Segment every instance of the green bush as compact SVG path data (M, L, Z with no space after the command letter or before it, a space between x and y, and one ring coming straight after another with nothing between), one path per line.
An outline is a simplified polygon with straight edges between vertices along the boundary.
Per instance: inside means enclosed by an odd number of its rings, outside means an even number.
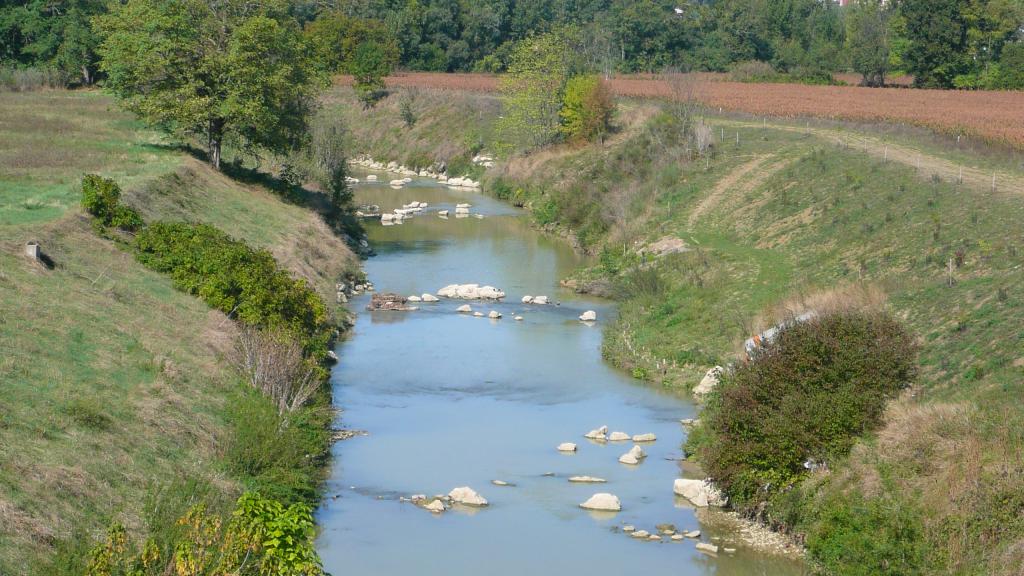
M768 500L772 495L790 486L805 473L804 463L809 460L828 463L846 455L856 438L878 426L885 404L914 378L916 349L909 334L898 322L881 313L841 312L787 327L751 361L724 375L702 417L704 432L689 444L690 451L696 451L706 469L739 509L750 509Z
M315 406L302 408L281 416L266 399L254 392L247 391L231 403L231 436L226 445L224 459L228 472L242 480L249 488L286 503L301 502L313 504L317 499L319 482L321 478L329 444L329 429L330 411Z
M913 508L907 503L884 497L866 499L858 495L833 496L815 507L813 514L817 520L809 527L806 544L810 557L829 573L857 576L910 576L927 573L923 566L928 553L921 512Z
M607 85L599 75L582 75L573 77L567 82L560 113L562 133L571 141L593 141L602 140L609 131L615 108L614 100Z
M103 226L111 226L128 231L135 231L142 227L144 223L140 215L134 210L120 203L121 190L116 182L90 173L82 179L82 207Z
M135 239L138 260L150 268L170 275L178 289L198 296L211 306L247 324L289 331L299 338L307 354L319 359L325 355L332 334L327 307L317 293L303 279L294 279L278 266L272 255L267 250L256 250L209 225L201 224L156 222L142 230Z

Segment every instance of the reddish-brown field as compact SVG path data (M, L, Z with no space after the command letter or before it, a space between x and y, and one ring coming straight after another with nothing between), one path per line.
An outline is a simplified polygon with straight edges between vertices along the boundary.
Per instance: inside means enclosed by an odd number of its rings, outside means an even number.
M924 126L945 133L962 133L1024 149L1024 92L953 91L892 88L888 89L865 88L854 86L815 86L795 84L759 84L730 82L721 74L691 74L672 77L652 75L619 76L611 80L612 89L618 95L626 97L666 99L690 95L712 108L783 118L805 117L902 123ZM493 75L477 74L401 73L388 78L387 85L394 87L417 87L494 93L498 88L500 77Z

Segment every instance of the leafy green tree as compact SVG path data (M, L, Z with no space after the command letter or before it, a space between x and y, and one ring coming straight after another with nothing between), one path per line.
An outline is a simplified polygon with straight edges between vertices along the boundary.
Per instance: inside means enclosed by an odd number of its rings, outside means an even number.
M577 35L574 29L560 29L542 35L526 38L517 45L511 54L507 74L502 78L501 85L503 112L498 124L499 146L507 150L536 148L554 141L560 133L560 116L563 92L567 81L577 64L572 46Z
M915 76L915 86L946 88L953 87L955 78L969 69L966 53L968 31L965 16L966 0L903 0L899 7L906 24L906 32L909 44L903 57L908 71Z
M210 163L219 169L223 145L227 140L252 153L262 149L276 152L296 149L304 143L308 119L318 90L325 84L323 77L316 73L296 21L287 14L287 3L274 1L254 3L243 0L209 2L202 0L128 0L97 20L103 40L99 48L102 70L108 75L107 86L147 122L181 138L199 137L205 140Z
M888 69L890 58L888 34L889 26L887 19L887 11L880 0L858 0L848 10L846 22L847 27L846 40L847 51L852 69L863 76L862 85L869 86L883 86Z
M386 59L391 67L397 66L401 54L399 45L393 34L381 20L351 17L338 10L322 14L304 29L310 44L317 55L318 63L329 73L350 73L357 48L363 43L371 40L377 43L382 49Z
M356 49L349 70L353 77L354 87L358 97L365 107L369 107L379 100L385 88L384 78L391 72L392 66L384 47L375 41L371 40L362 43Z
M615 103L607 84L602 78L596 75L578 75L569 80L566 86L562 109L560 115L562 122L562 131L570 141L602 141L610 129L615 107Z
M10 59L32 65L43 65L59 70L66 80L77 80L80 84L88 85L93 83L97 67L96 49L98 38L91 28L90 19L106 12L107 3L103 0L68 0L60 2L49 0L30 0L26 2L16 2L11 6L0 7L0 32L3 36L0 49L0 60Z

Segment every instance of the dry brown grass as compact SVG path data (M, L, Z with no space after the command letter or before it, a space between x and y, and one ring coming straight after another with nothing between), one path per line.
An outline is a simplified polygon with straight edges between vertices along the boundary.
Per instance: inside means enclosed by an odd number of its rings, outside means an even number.
M824 289L805 290L794 294L768 308L751 321L750 334L757 333L807 312L813 312L823 315L855 311L880 311L886 309L887 295L879 286L868 284L847 284Z

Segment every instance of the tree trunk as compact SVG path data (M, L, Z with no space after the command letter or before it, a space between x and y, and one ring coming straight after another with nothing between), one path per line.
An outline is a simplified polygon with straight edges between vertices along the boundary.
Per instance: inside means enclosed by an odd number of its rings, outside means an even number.
M81 68L82 77L83 85L88 86L92 85L92 75L87 65L83 65Z
M209 162L215 169L220 170L221 158L221 151L223 135L223 129L224 123L222 119L215 119L209 121L208 134L208 156Z

